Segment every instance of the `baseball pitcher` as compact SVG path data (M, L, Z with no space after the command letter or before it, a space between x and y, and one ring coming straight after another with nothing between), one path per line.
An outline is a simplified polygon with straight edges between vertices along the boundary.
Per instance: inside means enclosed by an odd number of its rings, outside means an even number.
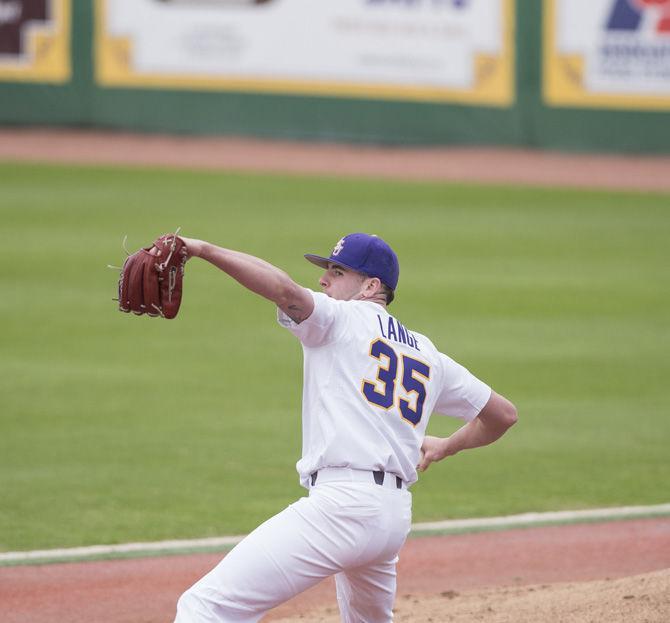
M276 304L278 323L301 341L304 357L302 424L302 456L297 464L300 480L309 493L254 530L213 569L179 598L176 623L254 623L267 611L334 574L342 620L346 623L385 623L392 621L398 553L411 527L411 486L417 479L417 471L460 451L492 443L517 421L515 406L438 349L431 340L403 323L387 311L398 285L399 265L396 254L383 239L369 234L353 233L338 241L329 257L307 254L305 258L323 269L319 293L298 285L285 272L258 258L201 241L182 237L188 257L199 257L215 265L245 287ZM465 424L447 439L424 435L433 412L461 419Z

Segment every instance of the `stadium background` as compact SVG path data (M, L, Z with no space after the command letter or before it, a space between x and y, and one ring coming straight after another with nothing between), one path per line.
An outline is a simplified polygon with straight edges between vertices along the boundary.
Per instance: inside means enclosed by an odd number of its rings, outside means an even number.
M492 144L580 150L607 150L667 153L670 145L670 93L656 83L641 92L612 91L608 94L590 93L587 63L573 48L565 50L551 40L559 37L560 23L556 11L566 4L569 29L584 29L587 15L593 11L566 0L494 0L384 1L348 0L343 6L357 6L354 17L373 34L332 40L343 45L352 41L361 46L360 57L367 51L366 42L411 45L417 42L412 32L377 39L371 27L395 27L412 19L417 30L459 9L467 14L484 5L473 17L483 18L498 9L497 31L484 42L467 45L468 36L475 37L478 23L470 23L461 35L462 53L469 52L473 75L469 87L437 83L432 73L413 86L390 73L388 88L352 80L318 79L318 64L328 53L312 42L315 69L298 67L292 74L310 79L274 80L258 71L258 77L244 81L203 66L199 74L161 63L160 43L146 33L160 26L149 22L143 29L131 30L147 11L114 8L124 4L117 0L72 3L68 0L25 0L22 4L51 8L51 21L17 22L14 28L4 25L5 37L23 28L19 55L2 54L0 64L0 121L11 124L41 124L209 134L242 134L266 137L393 144ZM238 15L245 10L225 0L193 0L194 22L188 30L177 31L167 43L187 47L179 37L208 35L201 22L212 20L213 6L221 14ZM667 33L632 39L629 43L630 56L646 54L661 60L644 68L667 79ZM244 16L221 26L220 38L248 37L243 43L251 48L258 43ZM146 0L139 4L157 7L151 15L182 11L185 4ZM269 38L271 52L288 44L272 31L272 22L261 22L262 38ZM297 3L273 0L268 5L245 9L262 13ZM603 21L616 6L629 0L599 0ZM313 19L331 3L320 2L303 19ZM610 42L609 34L587 33L603 47ZM300 0L290 16L297 24L306 5ZM440 48L438 44L417 60L433 61ZM355 72L354 61L339 69L341 77ZM116 14L129 16L123 26L115 26ZM620 46L623 31L612 32ZM500 37L496 49L490 49L496 34ZM33 53L32 67L24 60ZM406 52L408 63L417 59Z
M119 261L124 233L134 247L173 227L266 257L309 286L317 276L300 258L302 251L326 251L343 231L372 230L393 242L403 260L402 294L393 306L403 322L427 334L517 402L523 421L507 440L429 471L415 489L415 520L667 503L668 425L664 382L668 375L667 264L670 109L668 92L601 96L571 93L578 102L566 103L547 84L546 17L560 2L501 2L512 44L500 58L511 70L491 92L444 89L435 98L395 94L276 92L276 87L226 88L219 77L195 88L181 75L169 89L142 75L105 73L100 64L102 13L113 2L61 2L2 3L2 7L44 5L48 32L26 35L34 50L15 62L3 47L0 59L0 206L3 218L3 319L0 550L11 551L244 533L301 493L292 468L299 448L300 349L272 323L272 310L203 266L189 265L185 308L174 324L129 318L114 311L115 274L104 267ZM610 152L597 165L616 172L611 187L634 186L640 171L654 170L659 192L625 192L408 181L419 144L450 180L460 157L492 166L489 151L458 151L456 144ZM370 179L334 178L322 166L319 177L200 170L177 156L195 149L212 156L208 170L219 152L251 144L212 135L310 141L317 155L323 141L374 144L397 156L393 182L373 173L381 152L365 147L351 151L351 160L368 155ZM178 153L167 170L148 155L141 166L115 167L85 166L126 144L135 163L142 144L154 141ZM532 182L531 159L561 167L595 162L592 156L519 152L495 152L518 182L514 164L522 161ZM662 545L645 556L620 544L637 566L616 571L620 576L669 567ZM27 612L17 593L1 595L18 613L15 620L59 620L47 607ZM41 567L1 568L6 587L18 577L25 587L46 573ZM649 537L644 525L667 545L668 520L634 525L640 542ZM258 167L283 143L252 142ZM164 394L165 384L174 390L175 411L169 417L153 397ZM434 417L430 431L446 434L454 425ZM121 132L161 133L124 143ZM20 163L63 158L80 165ZM324 147L345 159L349 149ZM652 593L662 603L668 588ZM164 371L177 352L179 365Z

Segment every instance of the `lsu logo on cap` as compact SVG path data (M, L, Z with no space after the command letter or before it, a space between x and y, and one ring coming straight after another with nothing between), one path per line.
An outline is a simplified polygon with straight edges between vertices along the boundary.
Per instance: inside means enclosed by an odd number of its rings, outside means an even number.
M607 30L614 31L625 31L630 32L640 30L643 26L643 21L648 19L652 22L651 29L658 34L670 35L670 0L614 0L607 22Z
M337 243L333 249L332 254L332 256L337 256L342 251L344 247L345 240L346 239L342 238Z

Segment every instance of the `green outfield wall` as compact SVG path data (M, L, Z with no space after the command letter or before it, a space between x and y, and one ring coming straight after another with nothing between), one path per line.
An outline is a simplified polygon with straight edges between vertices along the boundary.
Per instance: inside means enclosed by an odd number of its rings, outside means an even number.
M650 16L662 24L657 14L635 15L624 0L594 0L594 14L585 15L599 30L597 47L572 38L571 26L577 19L560 0L487 0L497 7L499 34L490 35L495 45L479 49L463 33L483 16L477 0L445 2L349 2L358 17L332 13L325 22L338 41L360 47L361 64L322 50L324 68L332 67L333 78L319 76L297 59L294 73L269 75L273 53L265 53L246 77L223 71L205 59L202 72L190 69L200 54L220 54L224 64L242 49L262 49L263 36L247 29L255 9L264 28L272 15L284 13L292 0L270 0L246 14L239 5L229 21L216 26L212 4L193 14L191 27L173 18L184 6L177 0L145 0L135 20L146 19L144 25L128 21L116 0L31 2L13 3L37 11L31 20L7 25L12 16L0 14L0 123L7 125L36 125L90 127L152 132L249 135L261 137L391 144L493 144L571 150L596 150L659 153L670 152L670 33L649 26ZM443 49L473 66L469 84L455 64L445 63L445 73L453 72L453 82L441 82L439 51ZM184 63L178 58L170 70L164 66L174 47L197 31L199 39L188 42L190 57ZM384 48L375 56L368 47L382 40L393 46L393 28L400 36L397 57ZM425 63L416 70L425 73L425 82L417 86L402 65L409 60ZM377 62L385 79L367 83L359 77ZM418 61L411 38L435 39ZM161 55L159 34L164 27L174 35ZM290 52L296 57L304 45L316 50L318 41L295 42ZM444 47L451 31L460 45ZM281 65L283 44L274 47ZM152 15L160 15L164 22L149 23ZM471 22L452 28L465 15ZM320 3L334 13L332 0ZM296 24L296 33L307 27Z

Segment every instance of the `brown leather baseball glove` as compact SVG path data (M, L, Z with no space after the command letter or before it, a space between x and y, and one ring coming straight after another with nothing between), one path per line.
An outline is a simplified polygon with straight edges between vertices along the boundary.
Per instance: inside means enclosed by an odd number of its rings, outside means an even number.
M171 319L177 315L181 303L184 266L188 258L184 241L175 234L165 234L157 239L152 246L146 247L127 257L121 270L118 286L118 296L119 310L125 312L132 312L137 315L145 314Z

